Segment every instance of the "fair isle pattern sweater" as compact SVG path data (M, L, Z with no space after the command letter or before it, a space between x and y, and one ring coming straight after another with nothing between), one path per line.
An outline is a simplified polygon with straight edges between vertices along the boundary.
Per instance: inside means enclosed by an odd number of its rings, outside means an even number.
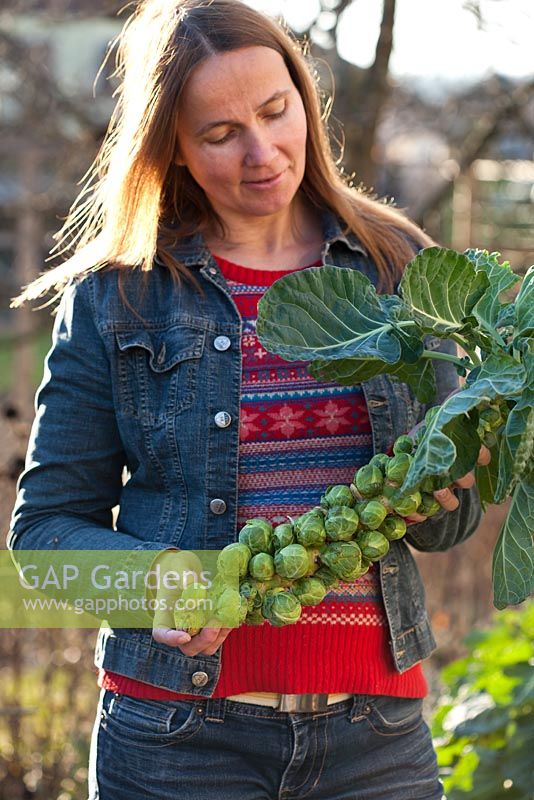
M295 517L318 504L327 485L351 482L356 469L372 457L371 428L362 389L315 381L307 372L307 361L289 362L264 350L256 335L257 304L269 285L292 270L274 271L243 267L216 256L243 321L242 346L242 389L240 419L238 527L253 517L265 517L275 525ZM280 629L267 623L260 626L245 625L231 631L223 645L221 675L213 696L222 697L246 692L317 693L351 692L423 698L428 690L420 663L401 675L394 668L388 640L388 629L381 594L378 566L374 565L354 583L343 583L328 593L320 605L304 607L300 621ZM100 671L99 685L117 692L147 699L176 699L193 697L161 689L109 672Z

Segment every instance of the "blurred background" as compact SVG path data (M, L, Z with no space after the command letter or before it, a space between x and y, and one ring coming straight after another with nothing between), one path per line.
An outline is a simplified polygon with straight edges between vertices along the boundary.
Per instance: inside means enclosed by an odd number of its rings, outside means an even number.
M325 90L335 94L330 126L343 169L357 187L360 183L403 208L440 243L461 250L470 247L498 250L520 275L534 262L534 66L532 51L534 8L529 0L249 0L256 8L284 18L297 35L307 39ZM101 66L111 44L134 5L107 0L0 0L0 517L3 549L33 414L34 393L43 375L43 360L50 346L53 307L9 309L9 301L44 268L53 239L101 142L114 104L114 54ZM92 661L96 630L18 630L0 629L0 799L77 800L86 797L87 757L98 693ZM427 600L439 648L425 666L431 689L426 715L433 715L443 691L441 669L466 653L465 634L492 621L491 553L507 508L494 506L487 513L475 537L445 554L416 554L427 588ZM502 797L534 797L503 790Z

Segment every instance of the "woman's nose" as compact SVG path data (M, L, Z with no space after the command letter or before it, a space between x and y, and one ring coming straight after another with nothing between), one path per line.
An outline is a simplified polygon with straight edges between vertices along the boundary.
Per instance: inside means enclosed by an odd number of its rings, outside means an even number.
M250 133L246 141L246 150L244 164L249 167L269 165L277 153L277 149L272 142L270 136L263 132L259 131Z

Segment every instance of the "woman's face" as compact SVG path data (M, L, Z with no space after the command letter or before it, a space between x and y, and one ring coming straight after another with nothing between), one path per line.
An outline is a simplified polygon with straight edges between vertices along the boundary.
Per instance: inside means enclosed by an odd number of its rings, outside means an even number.
M249 221L253 218L282 215L288 211L304 176L307 127L303 103L280 54L270 48L257 45L212 56L195 69L185 87L179 120L177 163L185 166L204 191L216 212L230 225Z

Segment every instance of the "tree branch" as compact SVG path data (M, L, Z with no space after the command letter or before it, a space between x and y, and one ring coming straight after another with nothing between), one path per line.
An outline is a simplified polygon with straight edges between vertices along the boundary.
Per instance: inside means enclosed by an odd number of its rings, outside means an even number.
M466 140L457 159L460 173L465 172L468 168L482 153L486 146L496 135L502 122L507 119L516 117L521 118L522 110L526 105L534 88L534 80L518 87L509 95L502 95L496 101L495 108L481 117ZM427 212L438 207L448 194L452 181L444 177L433 190L417 204L410 209L410 216L421 225Z

